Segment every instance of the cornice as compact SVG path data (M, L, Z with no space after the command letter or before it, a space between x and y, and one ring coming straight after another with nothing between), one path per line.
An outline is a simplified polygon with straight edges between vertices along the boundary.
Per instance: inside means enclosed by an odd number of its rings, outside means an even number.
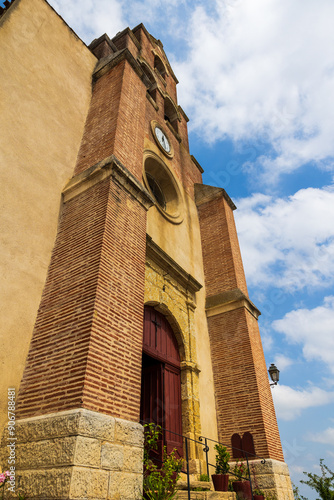
M132 41L136 46L139 51L140 49L140 44L138 40L131 29L128 27L126 28L120 32L117 33L112 39L112 41L113 43L126 34L130 37Z
M198 375L201 371L197 364L191 361L188 361L184 360L186 361L181 361L181 370L187 370L193 372L197 373Z
M189 122L189 119L182 107L179 105L178 104L178 109L181 114L182 114L184 118L187 123Z
M94 165L83 172L73 177L67 184L63 190L62 194L64 203L65 203L102 181L110 177L120 185L127 191L147 210L154 204L154 200L145 188L116 157L112 155Z
M195 202L197 207L198 207L206 203L215 200L213 199L224 198L225 200L232 210L234 210L237 208L230 197L224 189L212 186L196 183L194 184L195 194Z
M200 173L204 173L204 170L196 159L193 155L190 155L191 159L200 172Z
M187 290L193 294L199 291L203 287L193 276L188 273L178 264L163 250L154 242L151 236L147 235L147 257L151 259L157 264L164 270L182 286Z
M107 43L112 50L113 52L117 52L118 50L114 43L112 41L106 33L105 33L99 37L100 38L95 39L89 44L88 48L92 51L100 44L104 41Z
M245 307L257 320L261 313L257 308L243 292L239 289L234 289L234 290L223 292L206 298L206 311L207 317L211 317L237 309Z
M97 65L94 71L93 76L93 81L96 81L114 67L124 60L127 60L134 70L142 80L144 73L137 61L128 49L125 48L100 60Z

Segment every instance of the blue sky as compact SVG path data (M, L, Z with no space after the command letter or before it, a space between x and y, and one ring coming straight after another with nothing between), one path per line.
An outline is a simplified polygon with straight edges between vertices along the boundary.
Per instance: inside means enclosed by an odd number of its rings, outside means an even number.
M273 393L285 456L294 482L298 484L303 471L318 471L320 457L334 470L334 334L334 186L333 182L334 156L333 126L334 120L334 32L333 28L334 4L331 0L183 0L98 0L50 0L51 5L86 43L106 32L111 37L128 26L133 27L142 22L156 38L160 37L178 80L178 101L189 117L190 150L205 170L204 183L224 187L238 207L235 214L250 296L261 312L260 327L267 363L275 362L281 371L281 381ZM310 500L315 498L311 490L300 488Z

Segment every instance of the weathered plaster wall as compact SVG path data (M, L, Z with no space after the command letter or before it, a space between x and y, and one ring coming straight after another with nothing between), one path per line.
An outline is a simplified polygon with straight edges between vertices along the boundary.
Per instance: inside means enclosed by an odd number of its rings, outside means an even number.
M19 387L26 356L56 233L61 192L67 180L72 174L91 97L91 75L97 60L84 44L44 0L17 0L0 19L1 112L0 117L1 132L0 136L1 231L1 252L0 273L2 280L0 289L1 319L1 379L0 384L1 430L5 419L7 387Z

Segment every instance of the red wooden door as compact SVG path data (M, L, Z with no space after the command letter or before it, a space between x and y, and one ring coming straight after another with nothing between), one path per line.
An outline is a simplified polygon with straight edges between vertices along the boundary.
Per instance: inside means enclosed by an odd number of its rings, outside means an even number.
M164 427L163 389L163 365L155 360L144 355L143 358L142 377L141 400L141 421L148 423L154 423ZM163 455L163 448L164 440L162 435L157 444L157 450L151 450L150 456L160 469Z
M141 420L147 423L153 422L163 427L164 422L163 413L163 365L159 363L150 362L150 360L146 359L146 363L143 363L142 374L141 412Z
M181 457L183 456L183 444L181 436L182 432L181 403L181 393L180 370L171 365L165 364L164 369L164 399L165 403L164 408L164 415L165 441L168 454L175 448L177 450L176 454Z
M163 443L169 452L176 448L178 457L183 455L182 430L181 396L180 360L177 342L172 329L165 317L153 308L146 306L144 317L143 348L142 384L141 407L141 417L142 421L158 423L164 430L163 435Z

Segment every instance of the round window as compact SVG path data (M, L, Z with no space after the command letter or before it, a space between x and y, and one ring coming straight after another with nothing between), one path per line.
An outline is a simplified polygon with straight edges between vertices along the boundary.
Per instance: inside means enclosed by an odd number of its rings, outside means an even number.
M182 222L182 207L183 209L182 196L178 184L171 172L162 160L152 152L146 154L144 162L144 172L143 176L145 185L148 190L155 200L157 209L170 221L176 223Z
M146 173L148 184L153 195L155 199L162 209L166 210L166 203L165 198L163 192L158 183L149 173Z

